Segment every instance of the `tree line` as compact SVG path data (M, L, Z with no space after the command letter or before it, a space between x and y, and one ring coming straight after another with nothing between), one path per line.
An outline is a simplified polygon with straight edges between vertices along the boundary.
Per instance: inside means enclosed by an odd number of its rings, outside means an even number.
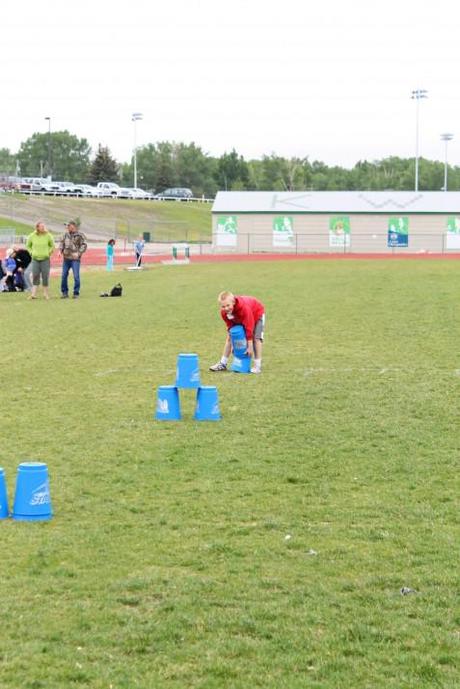
M193 142L189 144L165 141L142 146L137 149L137 183L142 189L160 191L173 186L190 187L196 196L213 197L218 190L294 191L299 190L326 191L357 190L414 190L415 159L392 156L378 161L359 160L351 170L340 166L328 166L324 162L295 157L287 158L272 153L259 159L247 160L234 149L218 157L209 155ZM80 139L67 131L58 131L50 134L36 133L22 143L17 154L0 148L0 175L51 176L56 180L95 184L100 181L112 181L124 186L133 186L133 161L121 163L114 159L107 147L100 145L93 157L90 145L84 137ZM443 189L445 163L419 158L419 191L438 191ZM448 190L460 190L460 167L448 165Z

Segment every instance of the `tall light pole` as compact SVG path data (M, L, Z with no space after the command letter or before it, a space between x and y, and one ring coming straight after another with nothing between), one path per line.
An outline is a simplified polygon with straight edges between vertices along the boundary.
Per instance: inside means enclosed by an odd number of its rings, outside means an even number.
M48 168L47 173L48 171L48 176L52 177L51 162L51 117L45 117L44 119L48 121L48 157L47 166Z
M441 140L445 142L445 153L444 176L444 185L443 189L446 193L447 191L447 185L448 163L448 158L447 154L448 142L452 140L453 138L453 134L449 133L444 133L442 134L441 135Z
M427 90L421 89L417 89L412 91L411 98L416 100L416 145L415 168L415 191L418 192L418 170L419 148L419 101L423 98L427 98Z
M136 123L144 118L143 117L142 113L132 113L132 120L134 124L134 136L133 159L134 181L134 188L137 188L137 143L136 138L137 130L136 132L137 127Z

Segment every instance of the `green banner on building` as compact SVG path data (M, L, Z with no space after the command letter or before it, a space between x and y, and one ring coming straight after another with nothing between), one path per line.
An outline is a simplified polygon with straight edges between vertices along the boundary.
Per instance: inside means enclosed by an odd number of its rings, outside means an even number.
M351 242L351 233L350 218L347 216L342 216L338 217L331 217L329 223L329 247L349 247Z
M273 247L292 247L294 244L293 219L292 217L284 216L278 216L273 218Z
M456 248L454 249L460 248L460 217L456 216L448 216L447 221L446 248L451 249Z
M217 223L216 242L217 246L237 246L237 216L218 216Z
M390 217L388 221L388 247L408 247L409 227L409 222L408 217Z

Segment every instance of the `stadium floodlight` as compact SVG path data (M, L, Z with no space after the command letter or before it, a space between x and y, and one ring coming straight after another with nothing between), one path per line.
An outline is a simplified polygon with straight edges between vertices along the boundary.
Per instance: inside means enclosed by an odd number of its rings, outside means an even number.
M136 140L137 130L136 132L137 127L136 123L144 118L143 117L142 113L137 112L132 114L132 121L134 124L134 136L133 159L133 166L134 176L133 174L134 182L133 187L137 189L137 144Z
M52 175L51 154L51 117L48 116L48 117L43 118L48 121L48 149L47 174L51 179Z
M441 133L441 140L445 142L445 151L444 174L444 185L443 190L447 192L448 187L447 185L448 163L448 157L447 152L448 146L448 142L453 139L453 133Z
M415 167L415 190L417 193L418 189L419 177L418 173L419 151L419 104L420 100L428 97L428 91L424 89L416 89L411 92L411 98L416 100L416 144Z

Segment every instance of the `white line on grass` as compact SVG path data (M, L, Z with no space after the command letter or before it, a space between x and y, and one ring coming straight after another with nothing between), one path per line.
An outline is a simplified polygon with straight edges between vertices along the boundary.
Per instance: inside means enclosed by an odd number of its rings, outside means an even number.
M460 369L454 369L430 368L416 367L418 368L404 367L323 367L305 368L302 376L307 377L317 374L344 373L367 373L379 375L399 373L409 374L414 373L419 373L435 375L438 374L444 374L460 376Z

